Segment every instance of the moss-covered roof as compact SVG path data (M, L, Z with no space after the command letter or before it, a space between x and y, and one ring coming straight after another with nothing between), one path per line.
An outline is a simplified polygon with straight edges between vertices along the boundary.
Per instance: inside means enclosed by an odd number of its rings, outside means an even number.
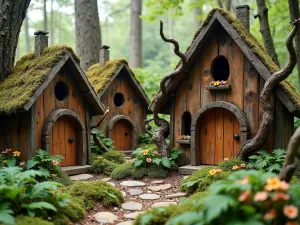
M191 45L187 48L186 53L199 34L202 30L209 22L216 11L218 11L229 23L237 32L250 49L256 55L269 71L272 74L280 69L274 62L270 56L266 53L262 45L258 41L244 26L233 14L223 9L219 8L213 8L208 14L208 15L194 35ZM294 87L286 80L280 83L281 88L287 95L290 100L294 103L296 107L300 110L300 95L296 91ZM176 69L178 67L180 62L176 65ZM151 104L154 102L153 100ZM155 99L156 95L154 98Z
M21 108L28 102L38 88L47 78L52 69L67 53L71 53L74 57L77 62L80 61L71 48L66 46L54 46L45 48L40 56L35 56L34 53L30 53L23 56L16 64L13 69L11 73L4 81L0 83L0 112L9 113Z

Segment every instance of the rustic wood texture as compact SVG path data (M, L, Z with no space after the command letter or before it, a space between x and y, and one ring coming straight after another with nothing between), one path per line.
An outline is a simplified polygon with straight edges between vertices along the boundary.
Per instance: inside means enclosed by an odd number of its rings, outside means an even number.
M125 120L118 120L113 127L113 132L112 130L113 135L112 139L113 139L115 146L116 149L121 150L131 150L131 131L130 124Z

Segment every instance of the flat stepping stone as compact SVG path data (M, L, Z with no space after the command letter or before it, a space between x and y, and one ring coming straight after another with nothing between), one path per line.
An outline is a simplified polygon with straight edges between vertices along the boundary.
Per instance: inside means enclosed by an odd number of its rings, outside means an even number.
M141 210L142 208L142 204L141 204L137 202L125 202L127 203L123 203L121 206L121 207L123 210L132 211Z
M127 195L124 191L121 191L121 192L123 196L124 197L128 196Z
M190 176L184 176L183 179L185 179L189 177Z
M128 180L130 181L124 181L120 183L121 186L134 187L144 186L147 185L143 182L137 181Z
M130 189L126 191L130 194L129 195L133 196L142 194L143 192L143 190L141 189Z
M117 185L115 183L111 182L106 182L109 184L115 187Z
M135 221L124 221L122 222L121 222L115 225L133 225L133 222Z
M141 199L146 200L153 200L161 198L160 197L160 195L154 194L143 194L139 196Z
M154 180L156 181L152 181L151 184L161 184L165 182L162 180Z
M141 212L137 212L126 214L125 213L124 218L129 219L136 219L136 217L140 214L142 214L146 211L139 211Z
M111 180L111 178L109 177L105 177L107 178L104 178L101 180L107 182Z
M76 175L70 176L70 179L73 181L85 180L89 179L93 177L93 175L89 174L80 174Z
M176 198L183 197L187 196L187 194L183 192L179 192L177 193L171 194L166 196L166 198L170 199L171 198Z
M175 202L159 202L155 203L151 206L152 208L155 207L163 207L171 205L177 205L177 203Z
M172 187L171 184L164 184L156 186L151 186L147 188L151 190L152 191L156 191L154 192L166 190L171 188Z
M112 223L118 219L118 217L112 213L108 212L100 212L94 215L96 221L103 224L108 224Z

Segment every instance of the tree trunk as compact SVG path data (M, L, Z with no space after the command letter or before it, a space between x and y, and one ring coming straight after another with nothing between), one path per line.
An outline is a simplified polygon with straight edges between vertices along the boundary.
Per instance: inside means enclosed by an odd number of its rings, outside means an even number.
M4 80L4 78L8 76L14 64L16 50L20 31L22 23L26 15L27 10L30 2L30 0L13 0L15 1L7 0L2 0L0 3L0 29L1 27L0 34L1 32L0 39L0 82Z
M194 17L194 21L195 31L197 31L201 25L202 24L202 20L199 19L199 18L202 14L202 6L203 5L194 7L193 13ZM198 2L198 0L193 0L196 2Z
M53 4L54 0L51 0L50 19L50 44L51 46L54 45L54 17Z
M29 21L28 14L25 18L24 24L25 26L25 32L26 48L26 53L30 52L31 50L31 44L29 32Z
M276 52L274 42L272 37L270 28L269 24L268 15L268 8L267 8L265 0L256 0L258 9L258 14L254 17L257 18L258 16L260 23L260 31L262 35L263 40L265 49L268 54L269 55L270 55L273 61L280 67L280 62L279 64L278 56Z
M226 10L231 11L232 1L233 0L227 0L226 6Z
M173 33L174 21L172 17L172 9L169 9L168 12L168 32L169 38L173 38ZM173 55L173 46L171 45L169 45L170 57L174 56Z
M289 0L289 6L290 18L291 22L299 18L300 17L299 8L299 1L297 0ZM295 38L294 43L295 41L295 46L297 57L297 66L298 76L299 88L300 86L300 30L299 30L296 35Z
M84 71L86 71L90 66L94 64L99 63L99 50L101 46L100 22L99 18L97 0L75 0L75 8L76 30L76 47L77 53L81 59L81 64Z
M48 30L47 21L47 0L44 0L43 3L43 18L44 16L43 21L43 27L44 31L47 31Z
M137 68L142 66L142 22L140 16L141 16L142 8L142 0L131 0L131 17L130 34L130 38L129 63L132 68Z

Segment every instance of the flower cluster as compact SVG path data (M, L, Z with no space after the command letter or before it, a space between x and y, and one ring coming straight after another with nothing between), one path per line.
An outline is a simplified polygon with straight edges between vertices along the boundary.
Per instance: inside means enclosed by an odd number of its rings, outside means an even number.
M209 174L212 175L218 174L222 172L222 169L213 169L209 171Z
M189 140L192 138L188 135L180 135L182 136L178 136L177 139L180 140Z
M0 165L2 164L4 166L9 162L7 161L12 161L13 159L14 163L15 164L19 164L17 165L24 166L25 164L25 162L20 162L20 158L21 152L17 151L13 151L12 149L6 149L2 151L1 150L0 159Z
M221 80L223 81L216 80L218 81L211 82L210 85L215 86L226 85L227 83L227 81L225 81Z
M142 149L138 152L141 152L137 155L137 159L141 160L145 163L147 164L151 164L155 158L160 157L160 153L159 155L158 151L150 151L150 150L146 148L147 149Z

